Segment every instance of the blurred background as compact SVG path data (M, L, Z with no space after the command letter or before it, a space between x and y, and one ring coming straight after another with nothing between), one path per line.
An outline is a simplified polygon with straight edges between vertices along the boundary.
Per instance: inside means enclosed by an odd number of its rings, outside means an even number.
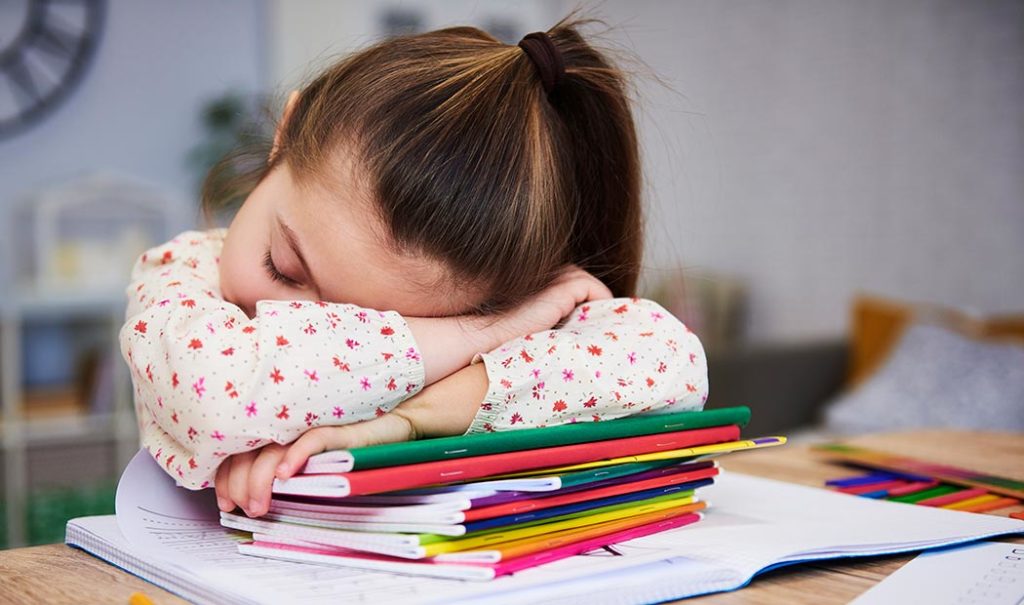
M577 5L612 29L595 28L595 45L632 52L639 124L647 179L648 245L641 295L658 300L700 335L710 355L711 407L744 404L754 410L750 433L780 432L810 439L852 432L932 426L1024 429L1024 2L939 0L618 1L594 2L221 0L162 3L150 0L6 0L0 3L0 228L0 546L61 541L67 517L112 512L116 476L138 446L128 374L116 345L128 272L139 252L199 223L197 188L209 165L278 111L286 93L339 55L387 36L458 24L476 25L513 45L527 32L546 29Z

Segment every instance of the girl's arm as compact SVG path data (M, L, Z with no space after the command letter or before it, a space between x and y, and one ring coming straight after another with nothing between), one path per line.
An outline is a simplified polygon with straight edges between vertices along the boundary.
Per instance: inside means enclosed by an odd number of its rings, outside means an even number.
M483 361L487 371L488 390L467 432L498 431L519 428L611 419L643 412L700 410L708 397L708 385L706 358L699 338L679 320L654 301L640 298L615 298L588 302L577 307L562 327L515 339L489 352L476 355L472 363Z
M255 449L272 442L287 443L314 426L346 424L376 418L423 388L425 382L438 379L468 363L472 355L493 338L492 332L454 318L419 318L408 321L396 312L361 308L355 305L302 301L259 301L254 318L220 296L217 264L223 236L219 230L205 232L188 232L141 255L132 272L126 323L120 333L121 350L131 369L143 445L178 482L194 490L209 485L220 462L232 454Z
M286 478L298 471L309 456L327 450L422 438L615 418L638 413L701 409L708 393L706 361L699 340L685 325L652 300L619 298L591 301L578 306L563 328L531 334L508 342L492 352L476 356L473 363L407 399L386 416L372 421L343 427L325 427L308 432L275 458L277 477ZM272 472L268 469L267 476L254 480L254 490L267 498L259 489Z

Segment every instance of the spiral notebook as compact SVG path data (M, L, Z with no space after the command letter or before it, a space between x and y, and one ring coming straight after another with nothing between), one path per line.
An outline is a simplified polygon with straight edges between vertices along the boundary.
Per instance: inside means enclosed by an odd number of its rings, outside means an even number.
M1024 531L1024 521L867 499L725 471L700 493L709 502L701 522L605 547L490 581L439 579L245 556L238 549L249 537L220 526L212 493L182 490L143 452L128 467L118 488L117 514L69 520L66 542L193 601L203 603L304 603L372 602L376 604L459 603L563 603L573 599L596 603L647 603L740 588L760 572L783 565L808 561L922 550Z

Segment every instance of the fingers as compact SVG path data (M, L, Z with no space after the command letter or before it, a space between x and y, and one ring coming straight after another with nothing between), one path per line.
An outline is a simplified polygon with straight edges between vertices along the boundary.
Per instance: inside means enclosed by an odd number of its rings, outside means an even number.
M235 509L235 504L230 498L228 491L227 485L233 458L233 456L224 460L218 468L215 477L214 485L219 509L225 512L230 512Z
M248 496L247 513L251 516L259 516L264 514L268 511L271 498L271 491L274 478L275 470L288 448L277 444L270 444L262 448L250 468L248 475Z
M328 439L332 443L339 439L331 436L336 432L344 433L345 426L341 427L319 427L306 432L290 445L275 470L276 478L287 479L294 475L305 463L309 456L328 450Z
M248 475L253 462L258 452L251 451L234 455L227 483L229 498L244 510L248 516L249 513L248 508L249 504L248 491Z

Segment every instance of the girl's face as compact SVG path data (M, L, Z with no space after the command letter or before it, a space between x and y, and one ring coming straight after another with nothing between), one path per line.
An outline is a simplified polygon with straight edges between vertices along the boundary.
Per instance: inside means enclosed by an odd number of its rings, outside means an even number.
M448 283L444 264L427 258L395 254L385 244L390 236L373 211L367 189L356 177L354 162L348 161L339 171L329 190L318 186L299 186L285 161L272 170L250 194L230 225L220 259L220 280L222 297L240 307L252 318L257 300L317 300L352 304L380 310L392 310L411 317L458 315L467 312L480 296L479 292L458 291L443 286Z

